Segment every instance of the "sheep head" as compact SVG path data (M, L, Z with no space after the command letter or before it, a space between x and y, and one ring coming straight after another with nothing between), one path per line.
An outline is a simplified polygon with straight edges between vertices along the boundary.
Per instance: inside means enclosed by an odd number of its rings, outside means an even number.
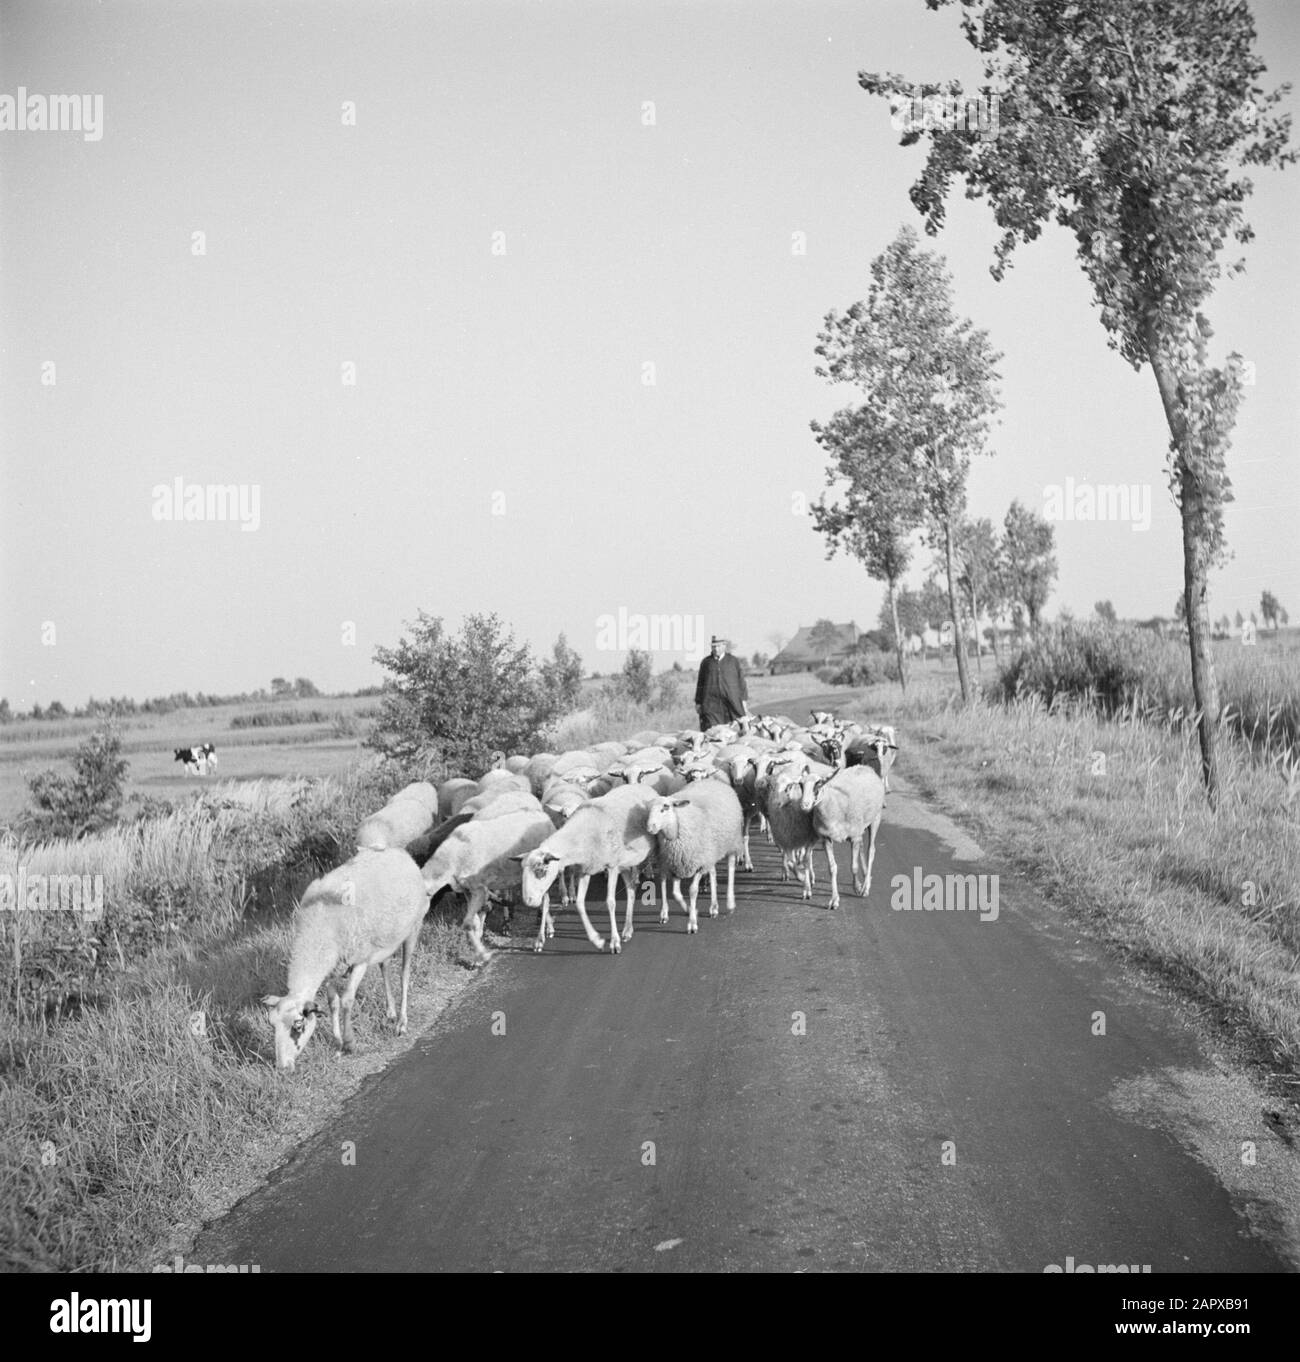
M539 848L525 854L515 854L509 858L522 864L521 886L523 901L530 908L539 907L563 865L561 858L553 852Z
M261 1000L269 1010L275 1036L276 1068L289 1073L294 1069L296 1060L311 1038L318 1019L325 1014L313 1001L304 1006L301 1001L288 996L268 995Z

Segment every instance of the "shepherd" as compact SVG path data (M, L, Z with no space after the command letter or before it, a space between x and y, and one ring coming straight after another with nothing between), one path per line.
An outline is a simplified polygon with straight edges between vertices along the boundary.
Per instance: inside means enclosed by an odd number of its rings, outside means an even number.
M695 703L702 731L719 724L723 724L749 713L747 690L743 669L739 660L730 653L731 641L715 635L711 639L711 652L701 660L695 695Z

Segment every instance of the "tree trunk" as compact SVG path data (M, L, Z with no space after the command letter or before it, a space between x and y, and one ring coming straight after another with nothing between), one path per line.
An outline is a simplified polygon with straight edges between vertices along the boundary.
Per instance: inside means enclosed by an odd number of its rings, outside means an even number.
M1206 556L1204 550L1204 525L1207 508L1204 490L1186 460L1187 424L1178 399L1175 375L1155 343L1154 328L1148 323L1144 328L1144 340L1177 454L1175 466L1179 478L1184 568L1184 599L1190 654L1194 702L1199 713L1198 726L1203 780L1211 807L1217 807L1219 788L1216 743L1219 702L1217 682L1209 647Z
M995 666L1000 672L1001 668L1001 662L998 638L998 621L996 614L990 613L990 631L991 644Z
M982 649L978 622L979 616L977 600L977 594L972 580L970 592L970 601L973 627L975 635L975 647L977 666L977 670L982 676Z
M954 653L957 665L960 689L963 702L968 702L970 698L970 683L964 641L961 637L960 618L955 581L953 537L951 519L944 519L945 553L949 606L954 634Z
M907 681L902 636L897 607L895 583L890 581L887 586L893 620L900 684L904 697L906 694L906 687Z

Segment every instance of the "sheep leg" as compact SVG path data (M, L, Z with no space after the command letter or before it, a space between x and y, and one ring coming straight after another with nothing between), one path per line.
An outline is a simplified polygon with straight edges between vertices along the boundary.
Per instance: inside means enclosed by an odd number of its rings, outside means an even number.
M385 994L386 1004L386 1015L390 1021L396 1020L397 1015L390 983L388 968L389 960L381 961L379 967Z
M673 878L673 894L688 920L687 929L688 934L698 931L698 926L694 911L694 901L689 905L683 896L681 888L681 879Z
M727 869L728 873L727 884L727 910L729 914L735 912L735 904L734 883L736 867L736 857L734 853L727 857Z
M803 867L802 871L803 887L801 897L803 901L811 901L812 897L813 875L813 866L810 848L804 848Z
M659 883L659 895L661 908L659 921L661 925L667 925L669 914L669 903L667 887L667 880L665 876L661 876ZM674 880L674 890L678 899L680 900L680 889L679 882Z
M822 844L826 852L828 861L831 880L831 887L829 908L833 910L839 908L838 873L837 864L834 854L834 844L829 838L823 840Z
M636 881L631 869L626 869L621 872L627 893L627 901L622 939L625 943L630 940L634 932L634 908Z
M692 878L690 888L690 897L688 913L688 934L698 932L697 902L702 872L697 872Z
M707 871L710 889L710 910L709 914L711 918L717 918L719 911L717 896L717 883L716 864L709 866Z
M751 873L754 869L750 852L750 828L754 811L750 810L744 814L743 835L743 857L742 868Z
M342 999L342 1028L341 1045L344 1053L351 1053L355 1047L352 1027L352 1008L356 993L367 968L365 961L351 967Z
M583 873L579 877L576 901L576 906L590 943L598 950L603 950L605 946L605 941L594 929L586 912L585 899L591 878L591 874Z
M475 956L475 964L482 963L490 959L491 954L483 945L483 933L486 916L486 891L477 886L470 895L463 923L467 936L467 940Z
M408 1001L411 972L423 922L422 917L402 946L401 1005L397 1028L397 1035L405 1034L408 1024Z
M544 893L539 912L538 934L534 946L535 953L540 953L543 949L548 933L548 927L550 927L549 935L553 936L553 927L551 927L549 911L550 907L549 890Z
M621 943L617 925L617 892L618 876L613 867L606 868L607 891L606 903L610 921L610 943L611 953L616 954L621 952Z
M865 886L863 891L863 897L869 896L878 831L881 819L879 815L867 829L868 851L866 867Z

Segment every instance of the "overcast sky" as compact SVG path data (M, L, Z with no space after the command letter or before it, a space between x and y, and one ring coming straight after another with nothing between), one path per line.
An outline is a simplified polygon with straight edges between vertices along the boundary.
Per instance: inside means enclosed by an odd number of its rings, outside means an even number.
M303 674L330 691L382 680L371 655L422 608L456 626L468 611L495 611L540 651L563 629L590 670L611 671L623 654L598 647L602 615L677 615L731 636L746 654L823 616L874 627L883 592L854 561L830 561L803 508L823 488L825 460L807 425L853 398L815 377L813 347L823 314L866 295L871 260L915 214L907 197L925 148L900 149L888 106L857 87L859 69L974 80L979 70L952 8L933 13L919 0L801 3L174 3L6 4L0 11L0 94L103 96L97 132L0 130L0 434L3 438L1 692L17 707L117 694L245 690ZM1000 521L1014 497L1041 512L1047 484L1136 482L1151 488L1151 525L1058 523L1060 576L1047 613L1110 598L1122 616L1170 615L1181 586L1180 537L1163 470L1167 435L1153 379L1109 351L1068 237L1050 227L999 285L988 274L995 233L988 207L954 198L938 246L954 274L956 302L1003 350L1003 420L970 480L971 511ZM1246 276L1223 284L1210 304L1216 358L1234 347L1256 366L1229 460L1238 501L1226 513L1233 561L1213 578L1212 615L1254 608L1267 586L1299 620L1295 244L1300 172L1258 172ZM1300 8L1254 0L1269 86L1300 76ZM175 481L243 487L245 521L160 520Z

